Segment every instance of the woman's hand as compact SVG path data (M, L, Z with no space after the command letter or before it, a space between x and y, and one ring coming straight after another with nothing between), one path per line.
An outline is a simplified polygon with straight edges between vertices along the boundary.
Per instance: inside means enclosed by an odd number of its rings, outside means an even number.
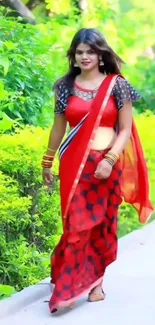
M49 188L51 187L53 179L53 176L50 168L43 168L42 173L43 180L45 185Z
M104 158L98 165L95 172L94 177L100 179L107 179L110 175L112 171L112 167L109 162L107 162Z

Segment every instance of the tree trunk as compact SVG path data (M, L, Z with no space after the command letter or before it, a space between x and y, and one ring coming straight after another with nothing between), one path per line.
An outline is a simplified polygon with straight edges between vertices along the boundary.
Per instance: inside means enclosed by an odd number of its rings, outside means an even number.
M21 0L7 0L0 2L6 7L12 8L11 9L16 11L16 16L20 16L23 17L25 22L28 22L32 24L35 24L36 22L34 15L32 13L27 7Z
M38 6L39 4L44 2L45 4L45 1L43 0L29 0L26 5L29 9L30 10L32 10Z

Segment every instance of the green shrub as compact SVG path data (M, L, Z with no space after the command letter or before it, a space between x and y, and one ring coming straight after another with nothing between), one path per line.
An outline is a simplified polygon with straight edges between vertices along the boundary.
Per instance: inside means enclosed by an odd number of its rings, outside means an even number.
M62 229L60 214L59 182L54 181L52 196L48 193L46 188L42 185L41 168L40 162L44 151L44 143L46 139L47 132L40 129L27 128L14 136L6 135L1 136L0 161L0 167L1 171L0 178L0 208L1 212L0 219L0 258L1 262L0 269L0 282L9 284L13 286L18 290L26 286L36 282L49 274L49 256L59 239ZM56 160L55 174L57 170L57 162Z
M63 49L60 44L57 47L55 43L56 37L55 33L49 24L35 26L22 24L12 18L7 18L2 15L0 10L0 84L0 101L1 105L0 112L0 118L4 118L2 129L9 129L8 124L17 119L24 124L27 123L35 125L48 125L52 115L53 97L53 93L52 86L54 82L59 76L59 72L64 64L64 60L57 61Z
M6 298L10 297L13 293L14 294L15 291L13 287L6 285L1 285L0 283L0 300Z
M30 284L36 283L38 281L49 273L49 253L54 247L56 243L56 236L54 232L58 233L56 215L50 223L46 221L47 215L50 211L47 205L44 205L44 210L47 206L45 217L43 213L44 211L42 207L38 208L38 213L32 214L32 203L33 197L27 196L28 197L20 196L20 193L17 182L12 178L1 173L0 176L0 209L1 213L0 222L0 258L1 262L0 267L0 282L9 284L13 286L18 290ZM42 196L43 202L47 201L45 194ZM42 205L42 201L40 199L40 206ZM53 213L58 213L54 209ZM43 214L43 218L41 220L41 214ZM51 228L51 235L49 232Z

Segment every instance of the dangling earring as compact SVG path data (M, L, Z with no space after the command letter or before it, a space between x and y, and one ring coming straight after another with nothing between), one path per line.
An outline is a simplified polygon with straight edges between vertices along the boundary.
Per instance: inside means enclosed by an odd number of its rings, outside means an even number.
M102 59L102 56L100 56L99 59L99 66L104 66L104 63Z
M76 62L75 60L74 67L78 67L78 64Z

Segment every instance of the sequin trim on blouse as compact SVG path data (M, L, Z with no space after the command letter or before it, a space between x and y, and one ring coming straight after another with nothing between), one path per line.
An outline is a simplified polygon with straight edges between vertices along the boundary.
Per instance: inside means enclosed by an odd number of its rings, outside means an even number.
M119 112L123 107L126 101L135 102L141 99L141 96L129 82L121 77L118 77L112 90L111 95L115 97L117 108ZM70 95L69 91L63 81L62 81L57 88L56 96L55 109L55 113L58 114L64 113L67 106L69 97ZM73 91L72 95L80 98L86 101L90 101L94 99L97 93L98 89L92 90L83 90L78 87L75 85L73 89Z

